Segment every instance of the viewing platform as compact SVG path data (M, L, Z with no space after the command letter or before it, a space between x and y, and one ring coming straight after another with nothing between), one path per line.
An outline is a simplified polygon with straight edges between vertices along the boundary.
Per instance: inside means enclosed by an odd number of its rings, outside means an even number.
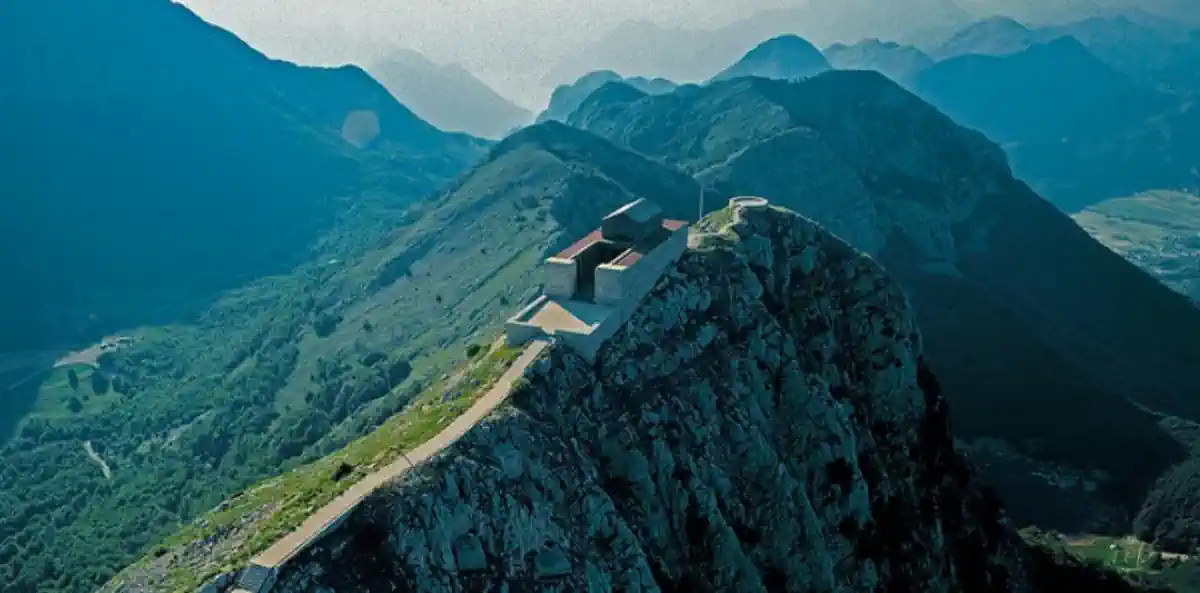
M648 200L640 199L623 206L605 217L598 228L544 262L544 293L506 322L506 339L511 347L536 338L558 337L589 361L593 360L599 349L630 317L643 297L653 288L668 267L676 262L687 248L688 224L684 221L664 219L660 208Z

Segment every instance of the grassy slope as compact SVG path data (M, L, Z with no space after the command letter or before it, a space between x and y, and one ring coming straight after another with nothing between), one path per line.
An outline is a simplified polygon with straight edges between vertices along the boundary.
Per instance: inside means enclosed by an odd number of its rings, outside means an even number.
M1170 287L1200 302L1200 197L1188 193L1169 191L1151 191L1129 197L1109 199L1094 205L1074 215L1075 220L1094 237L1103 244L1159 278Z
M312 511L328 503L361 479L435 436L475 402L518 356L521 350L497 346L450 377L433 385L409 405L404 412L393 417L367 435L352 442L337 452L251 487L224 501L212 510L187 525L156 548L154 552L107 585L106 590L115 590L134 585L172 591L191 591L218 574L240 568L253 556L302 523ZM353 466L352 470L336 481L333 472L343 464Z
M108 446L108 453L122 468L135 459L139 439L165 443L171 430L187 427L166 449L179 449L195 479L181 486L196 499L178 519L189 520L260 479L330 454L376 427L406 420L387 420L425 389L465 357L465 346L494 338L503 319L540 288L536 268L541 259L591 230L602 215L640 195L688 205L688 212L667 211L675 216L687 216L699 189L693 180L577 130L552 122L521 131L495 147L489 158L419 209L396 215L392 230L364 243L371 246L355 257L323 259L302 273L263 282L239 294L211 327L166 331L194 336L184 344L188 351L215 351L203 367L163 372L182 377L172 385L177 392L217 385L238 385L268 369L279 369L264 392L258 379L253 380L256 410L270 410L259 425L239 420L252 411L219 400L205 399L146 434L131 435L119 446ZM290 325L249 324L244 335L251 348L230 328L247 326L247 320L288 319L275 305L282 297L295 301L304 324L293 331ZM411 376L381 390L370 389L383 369L402 361L411 365ZM166 521L131 552L143 552L180 524ZM146 339L121 357L132 369L142 360L150 342ZM316 335L312 322L319 318L337 320L322 338ZM114 483L133 479L133 472L116 471ZM302 512L289 502L277 517ZM281 353L290 353L291 364L280 366ZM240 558L250 548L225 552ZM238 444L220 448L227 438Z

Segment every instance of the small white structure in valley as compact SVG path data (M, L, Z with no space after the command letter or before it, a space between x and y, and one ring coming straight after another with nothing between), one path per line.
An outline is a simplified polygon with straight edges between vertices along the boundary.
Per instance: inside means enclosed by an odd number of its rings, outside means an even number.
M664 219L661 209L649 200L639 199L612 212L603 219L600 227L554 256L547 258L544 264L544 293L506 323L506 339L510 346L521 345L535 338L552 336L563 340L585 358L592 360L602 344L628 320L641 300L654 286L668 267L679 259L687 247L688 225L685 221Z

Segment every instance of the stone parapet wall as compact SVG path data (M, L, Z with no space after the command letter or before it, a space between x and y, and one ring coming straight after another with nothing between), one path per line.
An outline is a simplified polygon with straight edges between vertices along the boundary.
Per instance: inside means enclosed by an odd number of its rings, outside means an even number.
M505 337L507 346L513 347L522 345L533 339L546 336L544 330L540 327L530 322L531 317L549 298L545 295L541 295L515 315L507 320L505 326Z
M625 284L627 275L635 269L604 264L597 267L594 272L594 299L597 304L614 305L619 305L624 302L628 295Z
M575 260L552 257L546 260L543 267L544 281L544 293L552 297L573 298L577 290L578 270L578 265Z

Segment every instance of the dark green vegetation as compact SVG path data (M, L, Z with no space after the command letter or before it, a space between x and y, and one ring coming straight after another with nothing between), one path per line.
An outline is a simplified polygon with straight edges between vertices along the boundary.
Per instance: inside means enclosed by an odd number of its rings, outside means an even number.
M322 284L339 287L336 331L325 339L306 334L300 346L299 368L313 367L290 375L275 396L276 402L290 401L296 418L313 418L295 428L296 434L330 435L305 448L298 459L275 459L276 470L259 472L255 459L229 460L247 480L237 487L253 493L249 477L262 478L334 450L354 437L386 421L384 428L313 467L332 470L338 459L353 458L356 469L381 462L373 457L381 442L390 442L429 398L439 399L444 391L436 385L396 420L387 421L427 381L399 383L400 388L373 393L341 426L328 421L325 410L343 410L342 398L355 397L362 384L354 377L374 367L412 358L413 375L430 374L424 369L449 369L450 362L483 357L471 347L496 334L499 322L538 291L536 264L592 229L602 215L638 196L659 196L671 217L686 218L693 211L701 187L687 175L656 164L593 136L554 121L519 131L498 144L484 160L433 200L424 203L407 219L396 219L394 231L359 260L340 266ZM257 527L262 506L278 502L274 517L293 522L307 507L290 498L283 501L246 494L207 518L226 525L250 516ZM182 534L167 541L170 554L162 555L205 573L220 569L227 559L186 550L197 528L188 525ZM332 370L336 377L311 397L304 391L323 384L307 373L320 372L339 351L328 349L341 342L346 355ZM204 512L234 490L232 486L214 492L188 514L188 519ZM229 555L241 559L266 541L260 538L230 545ZM323 470L313 469L300 487L308 493L330 485L320 480ZM154 580L155 568L142 565L122 576L128 581ZM205 431L186 431L206 440L214 426L206 420ZM245 425L220 430L227 438ZM382 350L377 344L391 344L396 356ZM262 449L270 450L276 445L255 439ZM119 471L113 482L125 479Z
M397 231L427 237L429 249L418 252L411 243L386 247L374 270L409 270L412 276L388 274L395 282L382 299L370 298L371 307L406 297L418 286L436 285L444 299L488 300L488 305L458 309L476 311L482 333L512 307L492 305L508 297L513 305L534 293L498 292L498 286L536 287L535 262L591 228L600 215L635 196L654 196L669 216L688 218L703 190L696 180L676 168L620 148L599 137L552 121L520 131L496 146L486 159L445 190L432 208ZM877 134L892 133L931 143L930 169L911 170L912 175L957 179L965 174L985 176L944 190L937 198L971 200L973 183L999 181L968 165L995 165L996 149L974 134L961 130L915 98L898 89L877 75L836 73L796 85L759 80L730 82L709 89L680 91L686 96L647 97L631 104L630 109L651 108L655 102L671 100L710 126L725 112L733 125L763 119L782 128L787 117L803 118L821 130L823 140L798 127L774 139L789 142L809 141L804 152L750 138L747 143L756 150L741 152L733 144L713 147L740 154L716 167L704 167L703 180L716 187L703 194L709 210L719 209L738 189L731 184L753 176L778 185L773 194L778 203L804 203L780 188L807 177L794 189L816 196L814 181L831 192L826 207L860 207L859 198L877 199L881 206L904 197L846 194L863 179L854 167L878 162L883 169L898 166L885 151L855 161L860 147L849 145L845 130L862 131L861 143L884 146ZM259 517L256 511L277 501L252 486L202 521L187 527L159 551L119 575L120 583L161 582L154 575L166 574L167 583L193 584L171 570L185 571L188 579L229 568L227 558L243 558L247 550L266 542L252 538L225 548L227 534L206 531L212 525L240 525L238 517ZM296 479L301 491L330 493L341 487L331 477L342 461L354 466L351 472L363 472L374 463L381 443L404 440L393 436L419 405L363 440L301 472L303 478L282 477L259 484L265 490ZM304 506L289 497L271 515L293 521L303 515ZM429 336L457 336L465 315L436 318L449 329L430 331ZM360 317L347 314L339 325L349 335L366 331ZM489 279L464 291L483 266L493 266L502 283ZM902 108L891 120L880 120L872 109L894 104L903 97ZM942 170L943 152L967 155L960 169ZM217 535L216 550L186 542L210 533ZM454 355L483 340L458 339L447 346ZM817 88L817 106L800 100L822 83L834 86ZM885 121L896 130L859 126L874 121ZM778 157L812 153L818 162ZM1096 251L1123 266L1128 265L1098 246ZM951 447L949 435L942 430L939 447ZM666 142L677 140L690 151L694 145L682 138L662 138ZM865 110L862 120L845 121L859 110ZM531 253L535 257L511 259L517 253ZM441 388L427 390L436 401ZM996 513L1000 508L992 502L986 512ZM653 117L653 109L634 116ZM890 214L903 213L902 202ZM713 131L697 127L687 133ZM370 335L381 330L372 322ZM719 226L719 215L707 222ZM479 237L497 238L482 244ZM990 171L1003 178L1005 170Z
M570 121L656 159L675 163L724 195L760 194L818 221L843 238L877 256L912 294L931 360L951 400L955 427L1019 520L1064 528L1127 531L1157 478L1187 455L1186 448L1132 402L1187 419L1200 418L1192 369L1200 356L1200 310L1088 237L1072 221L1012 176L1001 150L978 133L965 130L927 104L876 73L832 71L800 84L746 78L605 108L588 102ZM1006 443L1011 449L998 454L983 445L989 437ZM1034 474L1055 473L1071 486L1053 485Z
M504 98L458 64L437 64L415 51L397 50L368 67L367 71L384 86L400 103L414 111L418 116L443 130L464 132L487 138L499 138L514 130L531 122L533 114Z
M152 585L173 590L192 591L217 574L236 570L302 523L312 511L330 502L366 476L384 467L434 437L477 401L520 354L520 350L498 346L480 360L472 362L445 380L436 383L412 401L405 411L392 417L367 435L349 443L334 453L249 488L188 524L153 550L138 566L126 572L142 586ZM195 554L195 549L214 539L223 542L219 551Z
M262 196L242 194L241 178L203 167L176 190L169 182L181 169L149 169L161 183L151 188L199 211L192 187L208 187L204 203L224 204L226 218L245 224L260 196L276 217L300 216L305 195L329 202L329 218L295 246L300 255L274 264L278 273L253 280L209 296L213 302L185 321L132 331L136 344L100 360L109 390L93 393L90 372L80 371L78 392L64 371L22 384L27 408L12 414L14 434L5 440L0 471L0 576L10 591L89 591L189 521L255 483L333 452L387 420L468 355L468 344L486 344L497 334L497 323L537 290L534 266L547 254L589 231L602 214L640 194L694 201L700 187L685 174L663 175L651 163L574 129L549 124L517 134L495 147L488 161L437 194L421 198L476 153L477 141L429 129L376 88L381 135L361 150L316 116L339 109L338 76L370 82L357 70L310 71L265 61L222 31L209 27L176 5L147 1L113 5L112 11L139 27L105 42L136 44L139 33L194 44L188 51L155 53L161 60L187 58L185 73L171 79L168 64L154 63L156 76L137 80L147 104L162 109L176 97L164 94L175 85L216 103L195 105L182 99L177 123L205 129L172 130L171 145L181 150L203 141L249 162L224 165L264 176ZM281 119L306 131L300 138L274 137L284 152L315 152L310 161L275 163L272 146L240 153L243 135L207 136L249 109L260 127L275 121L253 109L261 104L291 106L272 89L289 89L296 72L335 78L311 82L326 93L319 103L306 94ZM239 264L221 258L222 250L251 257L255 240L285 240L267 229L231 227L210 254L197 244L208 271ZM105 96L135 96L131 89L107 87L134 75L113 63L92 80L93 110ZM291 176L337 179L339 169L326 163L321 146L331 146L333 164L348 163L347 186L321 195L313 186L293 187ZM221 66L244 77L211 81L219 93L190 82L231 52L244 60ZM190 238L186 221L147 207L173 235ZM114 185L139 188L141 167L112 170ZM4 6L4 26L41 13L25 4ZM114 144L109 159L136 162L147 149ZM109 480L83 447L89 441L113 472ZM140 266L143 261L124 253L110 265ZM86 256L104 253L102 247L61 251ZM409 124L389 137L389 117ZM164 281L190 269L161 269ZM128 284L129 294L141 294L142 285ZM244 87L271 89L259 97ZM69 154L86 168L85 155Z
M248 484L335 449L399 410L422 385L462 358L474 311L492 301L465 301L436 279L389 293L408 268L395 263L410 246L420 253L421 230L411 223L438 204L423 200L482 153L475 138L444 134L413 116L359 69L306 69L268 59L166 0L75 2L19 0L0 4L0 48L5 81L0 87L0 167L6 210L0 221L0 353L0 575L5 591L89 591L186 521ZM86 346L104 330L138 326L136 346L101 358L100 373L83 366L44 372L61 348ZM475 258L486 268L504 259ZM497 247L495 258L516 257Z
M0 58L5 80L0 87L0 164L7 210L0 220L0 276L8 279L0 297L0 349L52 349L71 346L115 328L174 319L208 307L216 293L267 275L286 272L310 257L313 240L364 195L384 193L395 203L422 197L478 154L477 140L443 133L415 117L358 68L312 69L268 60L230 34L209 26L182 7L160 0L76 2L17 0L0 5Z
M785 80L800 80L830 69L830 65L823 54L809 42L795 35L783 35L763 42L751 50L738 61L713 77L712 81L720 81L749 76L755 76Z

